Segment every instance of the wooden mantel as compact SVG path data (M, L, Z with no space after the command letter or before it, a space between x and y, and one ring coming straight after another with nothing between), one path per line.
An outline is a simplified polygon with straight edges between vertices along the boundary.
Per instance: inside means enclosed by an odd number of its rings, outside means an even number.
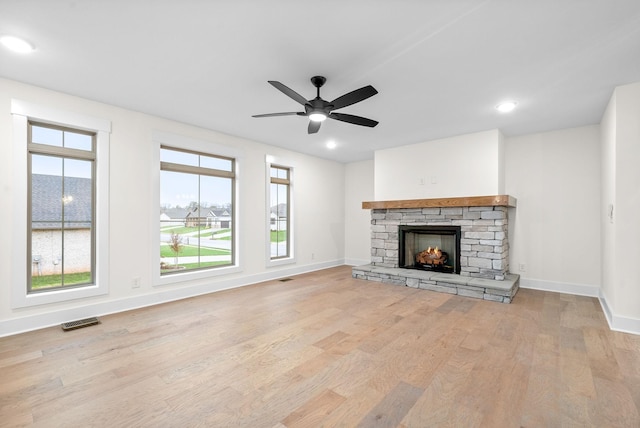
M382 201L368 201L362 202L362 209L383 209L406 208L452 207L492 206L515 207L517 202L515 198L509 195L493 195L491 196L455 197L445 198L423 199L398 200Z

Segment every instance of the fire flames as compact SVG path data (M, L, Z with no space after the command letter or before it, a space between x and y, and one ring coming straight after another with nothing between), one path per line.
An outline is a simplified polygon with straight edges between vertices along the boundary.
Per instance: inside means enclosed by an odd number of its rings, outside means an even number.
M447 261L448 257L447 253L443 252L437 247L429 247L416 255L416 262L423 265L427 264L432 265L442 265Z
M433 258L440 258L442 255L442 253L440 249L436 246L435 248L429 247L428 247L426 251L429 256Z

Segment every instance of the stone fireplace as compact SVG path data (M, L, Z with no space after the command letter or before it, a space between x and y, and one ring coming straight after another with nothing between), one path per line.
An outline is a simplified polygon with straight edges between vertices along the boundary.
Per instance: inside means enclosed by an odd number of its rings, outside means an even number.
M405 285L509 303L517 291L520 276L509 273L508 208L516 206L515 198L507 195L436 199L364 202L362 208L371 209L371 265L353 267L353 277ZM439 255L437 251L446 253L446 261Z

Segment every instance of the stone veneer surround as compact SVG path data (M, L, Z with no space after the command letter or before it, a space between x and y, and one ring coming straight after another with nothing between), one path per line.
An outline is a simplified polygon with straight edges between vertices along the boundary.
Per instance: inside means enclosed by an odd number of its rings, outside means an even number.
M372 232L371 247L371 262L372 266L399 268L398 251L398 226L403 225L418 226L422 225L437 226L461 226L460 258L461 276L467 276L503 280L509 271L508 252L508 224L507 207L499 206L470 207L440 207L373 209L371 215Z

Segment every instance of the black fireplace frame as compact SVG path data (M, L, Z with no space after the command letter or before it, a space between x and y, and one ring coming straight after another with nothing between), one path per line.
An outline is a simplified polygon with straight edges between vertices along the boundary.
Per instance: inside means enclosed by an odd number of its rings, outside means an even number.
M461 270L460 255L461 226L437 225L399 225L398 232L398 268L427 270L446 273L459 274ZM406 233L416 233L436 235L446 235L455 236L455 261L453 271L436 268L427 268L414 264L410 266L405 265L401 265L405 259L404 237Z

